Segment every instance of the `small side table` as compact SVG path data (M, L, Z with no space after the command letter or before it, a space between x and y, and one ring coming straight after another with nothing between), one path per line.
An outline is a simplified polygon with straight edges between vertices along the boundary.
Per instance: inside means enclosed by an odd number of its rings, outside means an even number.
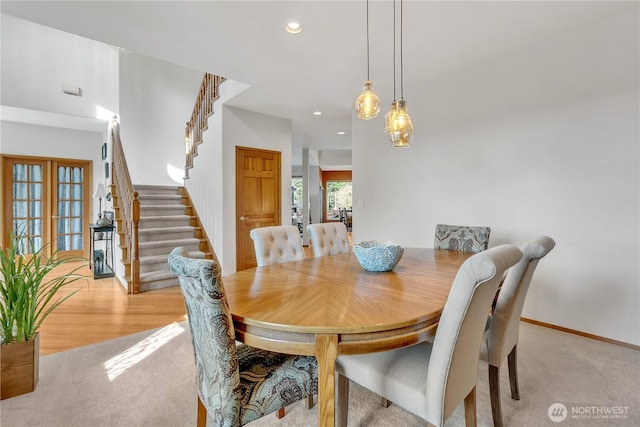
M113 234L115 229L115 225L109 225L101 226L97 224L89 224L90 232L90 255L89 268L93 270L95 279L114 277L115 275L113 264Z

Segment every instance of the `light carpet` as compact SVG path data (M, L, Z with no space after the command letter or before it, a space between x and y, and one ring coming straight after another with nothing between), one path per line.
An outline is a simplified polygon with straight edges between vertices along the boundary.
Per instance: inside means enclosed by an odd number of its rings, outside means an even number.
M53 427L107 426L111 427L164 426L170 427L195 426L196 404L195 373L190 333L186 322L177 324L43 357L40 362L40 380L35 392L0 402L0 424L4 427L40 426ZM501 371L502 402L505 426L640 426L640 352L528 324L522 322L519 349L520 402L510 399L506 366ZM351 386L348 426L423 426L424 422L395 405L383 409L378 397L356 385ZM317 426L317 405L307 411L301 401L287 408L287 415L281 420L273 414L253 422L250 426ZM487 377L487 364L480 362L477 402L478 426L492 426ZM552 421L548 415L549 407L555 403L562 403L567 410L567 419L558 423ZM462 404L445 424L449 427L465 425Z

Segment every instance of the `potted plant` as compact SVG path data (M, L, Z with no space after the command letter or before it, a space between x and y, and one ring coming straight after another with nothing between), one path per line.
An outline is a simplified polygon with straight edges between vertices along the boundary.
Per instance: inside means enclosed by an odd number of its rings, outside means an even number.
M0 385L1 391L0 400L33 391L38 381L39 359L39 335L38 330L49 314L64 301L74 295L78 290L54 300L57 292L66 286L84 277L77 273L82 264L66 272L53 271L71 259L57 258L57 251L48 256L46 252L47 245L36 248L32 239L24 233L16 235L11 233L9 247L0 248L0 349L1 371Z

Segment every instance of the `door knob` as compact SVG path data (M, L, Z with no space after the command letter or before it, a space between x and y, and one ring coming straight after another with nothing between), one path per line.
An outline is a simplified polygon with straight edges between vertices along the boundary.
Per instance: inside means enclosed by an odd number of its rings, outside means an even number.
M241 216L240 219L242 221L248 220L251 218L249 217Z

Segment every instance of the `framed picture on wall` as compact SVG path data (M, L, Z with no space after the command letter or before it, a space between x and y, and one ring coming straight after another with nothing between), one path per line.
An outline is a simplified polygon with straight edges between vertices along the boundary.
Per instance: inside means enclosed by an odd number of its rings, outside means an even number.
M102 146L102 160L106 160L107 158L107 143L105 142Z
M105 178L109 178L109 162L105 162L104 167L105 174Z

